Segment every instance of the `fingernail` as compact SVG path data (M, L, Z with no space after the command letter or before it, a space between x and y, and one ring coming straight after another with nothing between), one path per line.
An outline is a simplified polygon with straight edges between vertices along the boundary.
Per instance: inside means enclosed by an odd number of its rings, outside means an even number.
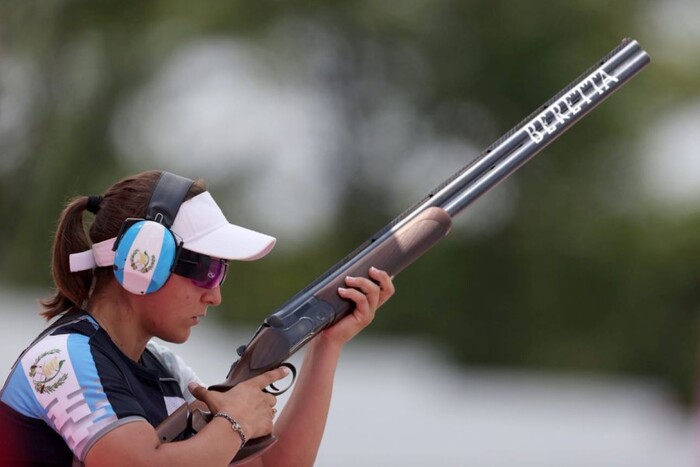
M339 293L343 293L347 292L348 289L347 288L339 287L338 290Z
M194 382L190 382L188 385L188 389L191 393L199 387L199 385L198 384Z
M373 272L379 272L379 270L375 267L374 266L369 269Z
M282 367L282 372L285 376L289 374L290 372L290 370L288 368L284 367Z

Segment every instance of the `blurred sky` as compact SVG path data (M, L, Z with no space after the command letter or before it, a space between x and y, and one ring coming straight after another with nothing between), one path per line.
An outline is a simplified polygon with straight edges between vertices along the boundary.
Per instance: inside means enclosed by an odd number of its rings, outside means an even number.
M224 181L244 167L251 173L235 205L244 204L250 213L256 213L263 229L283 231L289 240L302 239L330 219L338 193L334 189L327 155L345 123L334 108L329 90L315 80L314 70L325 57L323 41L302 40L313 33L289 34L287 30L292 25L281 25L264 40L276 43L285 42L285 53L298 57L304 49L303 64L285 68L283 73L278 73L279 58L256 44L230 38L216 37L188 44L168 59L154 80L127 99L114 120L113 139L120 152L135 161L152 159L177 171L194 172L215 183ZM398 96L389 95L381 113L368 126L375 128L376 154L383 154L382 146L403 147L404 159L399 167L387 167L378 159L376 174L394 193L397 212L402 210L479 154L482 148L473 147L467 140L441 140L416 111ZM696 164L692 153L698 142L698 134L689 130L700 123L700 102L689 102L686 107L670 115L660 115L648 132L638 176L642 178L648 196L657 201L680 205L700 199L700 170L687 170ZM691 21L680 23L690 31L682 36L678 27L668 28L667 24L677 24L683 10L669 7L665 14L652 18L661 40L650 53L672 58L678 42L686 43L689 34L698 32ZM508 212L508 194L499 188L475 209L491 213L487 222L499 222ZM470 211L475 228L485 219ZM231 154L238 155L224 166L216 163ZM236 122L235 128L228 128L229 122ZM298 43L288 39L301 36ZM314 209L299 209L311 205Z
M187 45L168 58L155 79L126 100L114 119L112 137L120 152L136 162L153 160L173 170L199 174L213 183L221 183L243 168L252 173L234 203L243 204L263 229L285 232L286 239L279 247L294 246L288 240L302 240L329 220L338 195L328 174L330 158L326 157L344 124L329 93L313 72L327 58L323 40L315 40L314 31L288 31L296 25L282 24L270 31L263 41L283 45L282 52L275 53L256 44L226 37L213 37ZM419 143L403 148L404 158L399 167L386 167L377 159L376 175L390 187L398 213L479 154L483 148L473 147L468 141L439 139L414 108L398 96L388 95L382 111L374 120L376 154L383 154L382 146L396 148L418 139ZM700 139L700 100L685 103L668 114L659 114L646 131L638 168L631 168L629 176L637 176L644 191L639 198L671 211L696 208L700 197L700 166L697 155ZM689 52L700 40L700 1L670 0L642 13L657 41L642 45L656 61L683 61L698 54ZM474 228L484 227L482 223L499 223L509 213L508 188L499 188L479 202L468 214ZM279 54L296 57L298 63L281 68ZM238 155L225 165L215 163L231 154ZM552 89L543 101L559 89ZM236 122L235 128L228 128L229 122ZM488 219L478 213L490 213Z
M203 177L214 184L226 182L236 173L246 170L245 190L238 190L235 202L262 230L285 233L279 248L293 248L332 218L338 196L329 173L334 158L329 157L345 123L332 98L333 91L319 81L318 69L330 58L323 31L313 30L313 26L286 21L275 26L253 42L226 36L212 36L186 44L165 59L155 78L124 99L113 120L111 136L118 153L143 169L157 165ZM398 213L479 154L482 149L460 139L444 140L401 95L385 95L381 111L367 124L374 155L398 148L405 155L400 166L394 167L377 157L374 175L388 186ZM700 199L700 169L695 155L700 144L700 100L685 103L668 114L658 114L647 130L639 165L628 174L638 178L644 190L639 201L655 203L671 212L695 207ZM681 68L696 66L696 44L700 42L700 2L693 0L667 0L635 12L654 40L643 44L655 61L679 62ZM31 62L4 52L0 57L0 138L4 149L20 144L32 121L31 109L44 93ZM105 79L99 55L89 42L73 45L70 69L80 70L65 80L72 83L63 103L67 115L80 110L81 101L88 102L99 81ZM478 229L497 227L508 215L514 180L509 187L499 188L477 203L459 222ZM21 152L4 150L0 162L0 170L11 170ZM177 28L178 23L164 23L160 29ZM552 88L542 101L559 91ZM227 164L215 163L227 158Z
M700 196L700 131L700 98L685 103L668 114L660 115L647 132L647 140L642 146L642 172L643 182L649 196L661 203L664 209L679 210L696 209ZM693 0L672 0L657 3L655 8L650 13L650 23L656 40L654 47L656 54L651 60L669 61L681 64L681 68L696 68L700 60L697 46L700 42L700 2Z
M242 169L251 174L244 182L246 187L235 201L237 206L243 203L264 229L284 232L286 239L278 246L285 248L323 228L338 205L333 175L333 158L329 158L344 123L329 93L334 92L318 82L313 71L324 58L323 42L314 42L316 49L310 51L305 43L289 43L289 37L298 37L281 27L272 31L268 40L274 42L287 41L288 53L297 56L305 49L305 66L286 67L282 75L275 71L280 59L255 44L229 38L214 38L188 45L168 60L154 81L127 100L115 118L113 139L122 154L132 155L136 164L144 155L173 170L197 173L212 183L223 183ZM374 175L395 194L395 209L400 212L481 152L466 142L438 139L412 108L398 96L387 96L381 112L368 126L374 127L377 154L383 154L382 145L404 146L405 156L398 167L387 166L387 162L377 158ZM408 135L421 134L421 145L408 147ZM227 127L229 122L236 122L235 128ZM228 164L217 164L225 158ZM265 215L274 211L274 217Z

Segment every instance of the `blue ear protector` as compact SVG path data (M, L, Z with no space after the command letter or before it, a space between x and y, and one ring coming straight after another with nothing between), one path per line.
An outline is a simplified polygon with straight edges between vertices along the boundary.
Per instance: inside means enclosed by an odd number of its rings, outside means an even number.
M114 265L114 274L120 284L131 293L142 295L157 291L167 282L179 252L180 244L170 230L179 209L193 181L164 171L155 186L144 219L129 218L123 223L113 248L115 252Z

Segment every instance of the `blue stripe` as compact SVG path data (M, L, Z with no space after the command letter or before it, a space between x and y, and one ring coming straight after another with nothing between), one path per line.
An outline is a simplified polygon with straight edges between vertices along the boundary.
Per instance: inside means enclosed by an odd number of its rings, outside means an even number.
M93 423L107 416L115 416L115 412L110 404L103 387L91 351L89 341L89 337L79 334L70 334L67 343L68 352L79 386L84 390L83 396L91 412L101 409L105 411L105 415L93 421Z
M84 318L84 319L92 324L95 329L99 329L99 325L95 319L90 315L88 315L86 314Z
M8 379L7 385L0 398L6 404L18 412L28 417L39 419L46 419L46 412L35 396L33 388L29 381L27 376L23 372L23 367L19 361Z
M141 221L134 224L126 231L120 241L115 254L114 265L116 266L115 271L115 276L120 284L124 284L124 268L127 260L129 252L134 241L143 226L145 221Z

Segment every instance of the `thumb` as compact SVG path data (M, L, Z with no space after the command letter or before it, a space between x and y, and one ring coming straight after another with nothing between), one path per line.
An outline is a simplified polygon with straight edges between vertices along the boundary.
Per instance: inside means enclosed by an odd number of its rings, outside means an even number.
M193 381L188 384L188 389L193 396L198 400L206 402L206 397L208 390L203 386Z

